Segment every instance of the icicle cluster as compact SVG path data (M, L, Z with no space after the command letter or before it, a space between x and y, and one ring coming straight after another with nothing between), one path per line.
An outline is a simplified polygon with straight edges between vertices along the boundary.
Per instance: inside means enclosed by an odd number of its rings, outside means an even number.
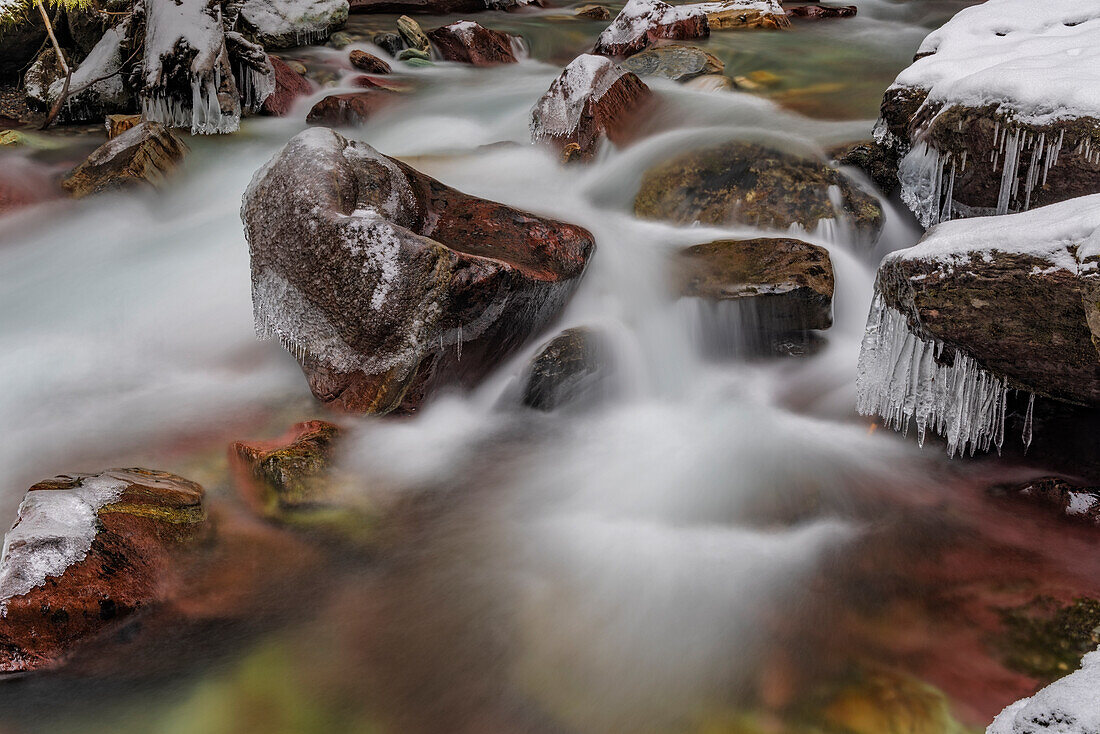
M952 365L940 364L943 342L923 339L912 333L903 314L886 304L881 295L875 294L862 345L857 376L857 409L861 415L881 415L887 427L907 433L914 422L921 447L929 428L946 437L948 455L988 451L992 445L999 450L1003 443L1008 387L1005 381L982 368L975 360L957 351ZM1033 395L1029 404L1023 435L1024 445L1030 445Z
M159 122L171 127L190 127L192 134L217 134L234 132L239 128L240 120L239 114L226 114L222 109L217 90L221 84L217 74L213 79L196 77L192 79L192 96L190 106L169 95L160 93L142 98L142 112L145 119Z

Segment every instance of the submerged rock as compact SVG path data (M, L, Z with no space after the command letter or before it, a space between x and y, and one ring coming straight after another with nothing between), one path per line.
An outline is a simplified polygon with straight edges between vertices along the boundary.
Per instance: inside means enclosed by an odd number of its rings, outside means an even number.
M620 67L641 77L656 76L678 81L685 81L701 75L720 74L724 69L724 65L718 58L698 47L674 44L647 49L621 62Z
M345 93L326 96L312 107L307 116L307 122L314 125L353 126L362 124L378 111L394 101L391 94L384 89L372 89L372 91Z
M602 5L592 4L585 4L575 8L574 12L576 16L597 20L609 20L611 16L608 8Z
M605 138L617 145L625 144L635 136L639 119L652 101L652 96L647 86L633 73L624 71L607 58L586 53L571 62L534 107L530 127L533 142L546 142L563 153L572 146L577 146L570 153L570 160L591 160L599 150Z
M308 96L313 93L313 85L301 74L280 58L276 56L269 56L269 61L274 72L275 84L274 92L263 101L261 110L265 114L276 116L284 116L288 115L297 99Z
M387 74L391 72L391 68L388 63L374 55L361 50L355 49L349 55L349 62L356 68L362 71L375 74Z
M332 32L344 26L348 18L349 8L348 0L245 0L240 10L239 23L255 40L268 49L317 44L327 39Z
M244 197L242 213L250 246L257 331L262 337L277 336L297 357L317 398L350 411L378 413L415 408L440 384L473 385L558 314L577 286L595 246L590 233L579 227L547 219L456 191L394 159L326 129L311 129L297 135L254 179Z
M868 246L876 241L883 224L883 212L876 199L853 185L838 171L814 159L804 158L752 143L732 142L682 155L645 172L634 206L635 213L642 218L663 220L683 224L699 223L721 225L738 223L780 230L796 229L812 231L821 227L849 227Z
M685 87L699 91L710 93L731 91L738 86L733 79L721 74L706 74L693 78L685 83Z
M901 428L915 421L921 439L927 427L947 435L950 452L1001 445L1008 390L1016 389L1089 406L1100 406L1100 354L1097 349L1100 243L1100 194L1013 215L943 223L929 232L918 246L889 254L879 267L875 298L864 339L857 385L860 413L884 415L888 425ZM1024 430L1024 443L1030 443L1030 412Z
M488 29L475 22L463 20L436 29L427 34L442 60L469 64L479 67L518 62L514 50L519 41L508 34L499 31Z
M28 206L63 197L65 192L58 184L53 168L35 160L20 155L10 154L0 151L0 217Z
M82 163L68 175L61 185L76 199L92 194L137 185L159 185L178 164L188 150L185 144L163 125L155 122L144 122L109 140L97 149Z
M521 379L522 391L520 398L522 405L544 411L551 411L566 405L587 404L600 396L609 369L607 349L600 334L586 327L575 327L564 331L543 346L532 360Z
M50 666L69 653L73 647L140 610L166 600L181 552L202 538L206 528L201 486L169 473L139 469L123 469L94 474L63 476L36 484L28 490L11 531L6 535L0 567L0 673L24 672Z
M620 13L597 39L594 53L615 56L630 56L661 40L688 40L707 37L714 30L742 28L787 28L790 23L778 0L728 0L674 6L659 0L629 0Z
M925 226L953 218L1020 211L1100 191L1100 78L1094 72L1100 64L1100 6L1058 0L1038 5L1027 0L992 0L963 10L924 40L912 65L901 73L885 94L875 140L899 159L903 199Z

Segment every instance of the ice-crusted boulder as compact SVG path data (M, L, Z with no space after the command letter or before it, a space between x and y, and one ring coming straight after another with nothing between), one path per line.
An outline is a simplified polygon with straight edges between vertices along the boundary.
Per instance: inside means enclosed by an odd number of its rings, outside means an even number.
M128 40L129 23L125 21L117 26L107 29L88 55L74 70L70 81L69 94L59 114L61 120L73 122L98 121L107 115L125 113L135 109L135 102L121 72L124 60L129 56ZM61 94L64 84L64 78L58 78L49 86L47 106L52 106Z
M297 357L317 398L351 411L379 413L414 408L439 384L473 385L557 315L579 283L595 244L586 230L461 193L364 144L348 140L328 128L314 128L300 133L255 176L245 195L242 212L251 255L256 326L260 337L277 337Z
M5 537L0 565L0 673L26 672L55 664L74 647L141 610L165 600L180 555L204 535L207 526L201 486L175 475L142 469L122 469L100 473L62 476L33 485L25 496L14 525Z
M159 186L178 165L188 150L186 145L167 128L157 122L143 122L110 139L98 148L66 177L62 185L76 199L92 194L132 187Z
M634 205L635 213L640 217L684 224L700 223L720 225L740 223L778 230L839 232L868 245L874 244L883 225L883 212L876 198L858 188L837 170L815 159L801 157L754 143L730 142L680 155L654 166L644 174Z
M519 39L502 32L486 28L473 21L463 20L430 31L427 36L442 60L470 64L478 67L518 62L516 51L523 48Z
M876 134L877 142L899 160L903 199L926 226L957 217L1015 212L1100 191L1100 4L1075 0L992 0L963 10L924 40L913 64L902 72L885 94Z
M1055 682L1029 698L1018 701L1004 709L987 729L987 734L1093 734L1100 731L1100 650L1085 656L1079 670Z
M890 426L901 429L914 423L921 439L927 429L946 435L950 453L1001 446L1008 392L1015 389L1090 406L1100 405L1100 273L1100 195L1091 195L1017 214L946 222L937 226L915 247L890 254L882 261L862 349L857 386L860 413L882 415ZM1030 442L1030 420L1023 440Z
M652 101L650 90L635 74L623 70L606 57L585 53L572 61L552 84L533 109L530 128L533 142L550 144L561 152L570 146L576 147L575 160L588 160L596 156L605 138L617 145L628 143L635 134L638 120Z
M742 28L787 28L790 22L778 0L728 0L680 5L672 5L661 0L629 0L620 13L596 40L594 53L615 56L630 56L661 40L686 40L708 37L711 31Z
M348 0L245 0L239 12L239 26L267 49L284 48L318 43L328 38L331 33L346 25L349 9Z

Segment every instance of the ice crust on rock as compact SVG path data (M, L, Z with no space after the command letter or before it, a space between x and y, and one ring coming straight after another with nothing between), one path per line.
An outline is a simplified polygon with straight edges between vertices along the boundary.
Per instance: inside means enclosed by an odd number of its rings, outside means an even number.
M572 61L551 85L548 91L536 105L531 124L532 139L536 141L558 136L568 136L578 129L587 102L600 100L625 72L607 57L591 54L583 54Z
M85 558L97 533L97 514L100 509L118 499L129 483L124 480L106 474L84 478L74 489L34 490L27 493L19 509L17 520L5 537L0 563L0 616L6 616L6 604L11 599L25 594L46 582L47 578L61 576L69 567Z
M100 118L104 115L124 110L131 96L125 86L120 70L124 61L122 46L128 33L129 23L125 21L107 30L85 59L73 72L70 82L70 93L64 104L63 113L68 120L82 121ZM48 92L50 104L54 103L61 94L64 82L63 77L52 83Z
M265 47L274 48L313 44L327 39L332 30L343 25L349 16L349 0L246 0L240 10L240 19L248 27L254 30L256 37Z
M1100 650L1086 655L1083 659L1080 669L1041 690L1033 696L1016 702L1004 709L987 729L987 734L1095 734L1100 731Z

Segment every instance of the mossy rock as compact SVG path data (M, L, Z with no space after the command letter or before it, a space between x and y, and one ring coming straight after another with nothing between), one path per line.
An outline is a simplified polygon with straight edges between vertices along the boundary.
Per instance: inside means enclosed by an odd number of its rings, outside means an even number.
M1100 599L1080 598L1068 605L1060 606L1052 599L1040 597L1025 606L999 610L1006 633L997 643L1006 665L1012 669L1037 679L1045 685L1079 668L1083 656L1100 646Z

